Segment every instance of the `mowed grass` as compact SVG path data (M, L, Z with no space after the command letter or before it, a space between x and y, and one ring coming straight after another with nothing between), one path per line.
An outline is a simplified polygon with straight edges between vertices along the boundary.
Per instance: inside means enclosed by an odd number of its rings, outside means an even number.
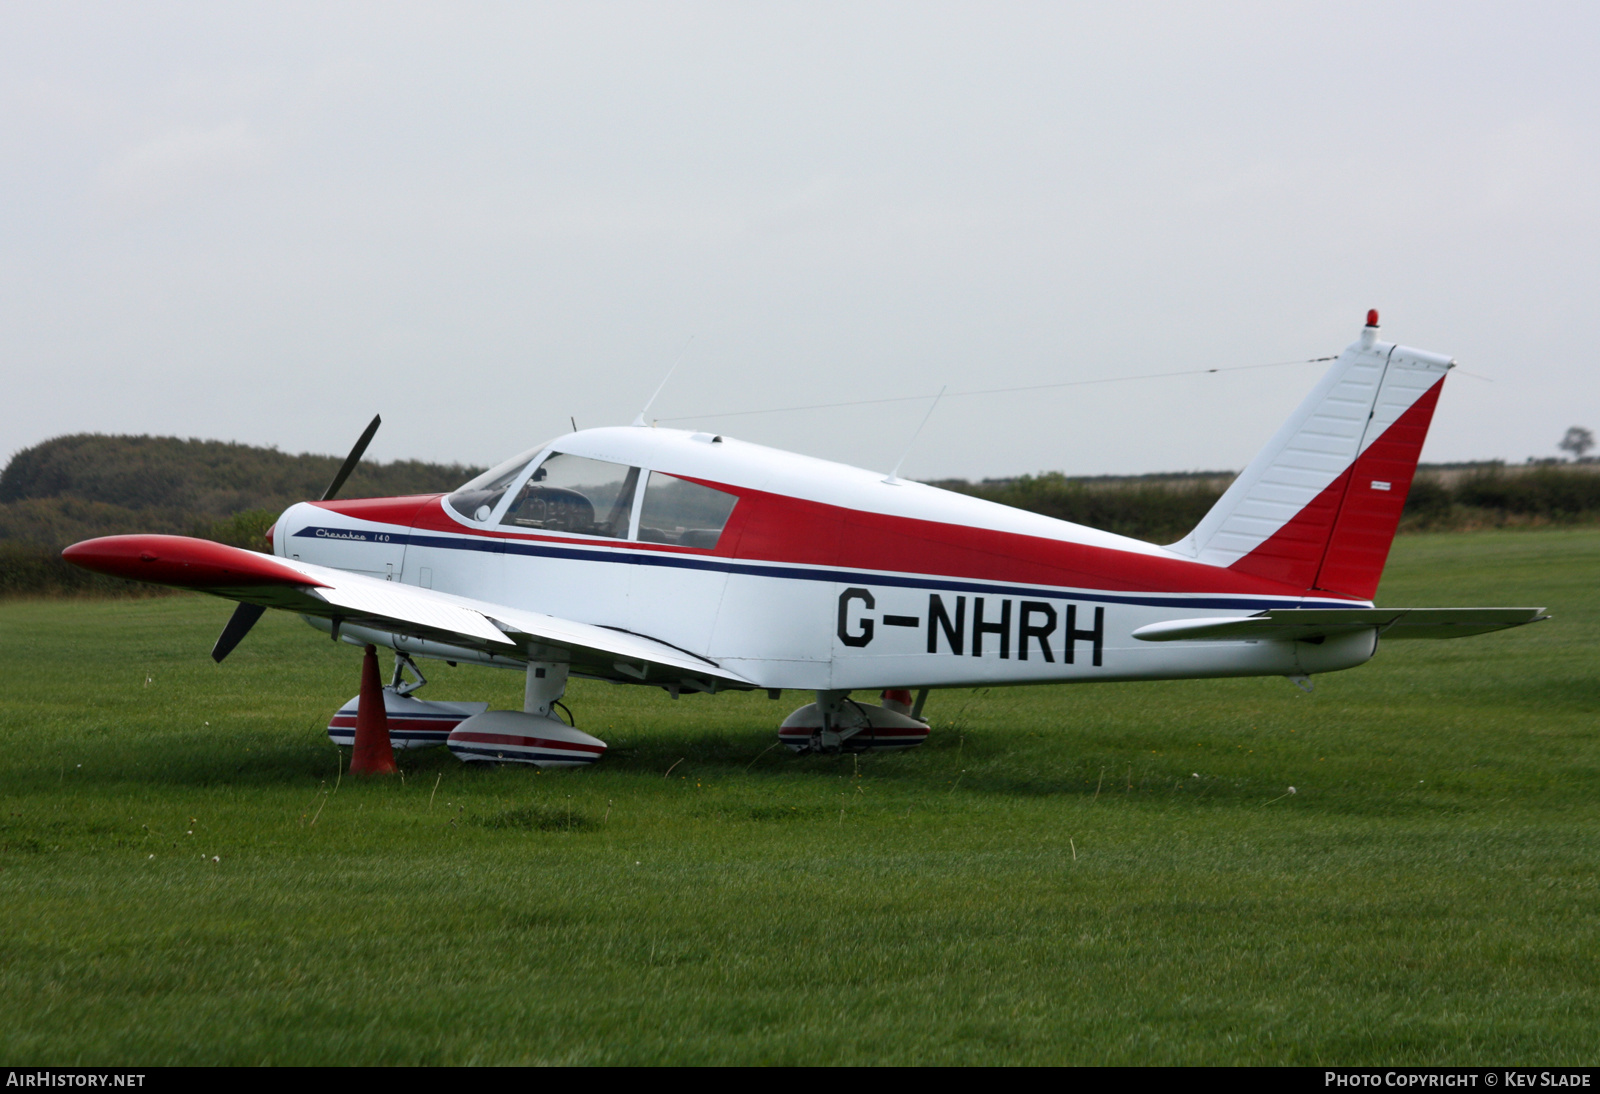
M1550 606L1554 621L1453 642L1388 643L1367 667L1317 678L1312 696L1278 678L934 693L931 742L910 755L798 759L770 746L777 722L807 695L666 698L662 692L577 682L568 694L579 724L612 744L600 766L580 771L464 767L442 750L401 754L405 780L341 780L325 721L356 690L359 650L334 645L291 617L271 614L222 667L206 655L231 606L205 597L0 603L5 685L0 690L0 1057L6 1064L219 1063L1593 1063L1600 1018L1600 530L1422 535L1398 541L1380 604ZM430 664L427 696L521 705L517 674Z

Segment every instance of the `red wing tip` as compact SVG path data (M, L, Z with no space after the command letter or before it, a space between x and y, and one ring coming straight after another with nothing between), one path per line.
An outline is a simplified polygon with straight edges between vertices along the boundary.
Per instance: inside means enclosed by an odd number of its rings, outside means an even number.
M120 578L178 587L202 589L276 585L323 586L273 557L211 541L171 535L121 535L85 540L62 550L61 558L82 568Z

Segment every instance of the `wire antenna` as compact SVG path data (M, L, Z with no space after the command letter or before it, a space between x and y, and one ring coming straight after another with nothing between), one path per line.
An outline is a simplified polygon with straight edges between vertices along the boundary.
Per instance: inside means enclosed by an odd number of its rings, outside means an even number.
M935 397L927 412L908 443L907 447L887 478L882 481L892 484L899 484L899 472L904 460L909 454L918 436L927 423L938 404L944 395L948 385L944 385Z
M983 389L948 393L951 398L1037 391L1073 387L1211 374L1336 361L1335 355L1316 358L1237 366L1228 366L1126 376L1117 376L1014 387ZM924 394L819 404L812 404L751 410L737 410L663 418L658 421L672 422L838 408L916 401L930 397Z
M666 375L648 401L632 423L633 426L646 426L645 416L685 356L695 336L691 334Z

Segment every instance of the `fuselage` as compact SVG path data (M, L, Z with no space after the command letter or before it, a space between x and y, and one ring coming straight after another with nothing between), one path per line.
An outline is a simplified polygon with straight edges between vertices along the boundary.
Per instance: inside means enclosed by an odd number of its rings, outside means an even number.
M655 428L623 427L574 432L510 462L498 478L457 494L299 504L286 511L274 530L278 555L647 636L717 663L764 688L839 690L1314 673L1352 667L1371 657L1377 639L1370 633L1320 642L1226 641L1152 644L1131 637L1141 625L1186 618L1249 615L1274 607L1368 607L1368 601L1329 596L1187 558L1159 546L877 473L716 436ZM394 647L429 656L482 661L479 655L394 636Z

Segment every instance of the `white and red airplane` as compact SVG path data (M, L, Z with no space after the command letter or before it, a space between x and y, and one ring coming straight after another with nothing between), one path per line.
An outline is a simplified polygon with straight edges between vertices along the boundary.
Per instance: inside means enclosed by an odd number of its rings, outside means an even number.
M295 612L336 639L368 647L362 694L335 717L329 732L340 742L356 739L358 767L392 766L387 747L447 743L463 759L574 765L598 759L606 745L556 716L569 675L682 691L803 690L816 698L784 721L779 737L800 751L908 747L928 734L920 709L929 689L991 685L1283 675L1296 681L1365 663L1384 639L1464 636L1545 619L1542 608L1378 609L1372 603L1451 358L1378 341L1376 311L1359 337L1188 537L1163 547L885 475L712 435L636 425L578 431L523 452L446 495L330 501L377 428L376 418L322 500L290 506L270 533L274 557L185 537L134 535L87 540L63 552L68 561L107 574L211 593L241 602L212 653L220 662L269 606ZM517 668L527 674L523 712L416 700L416 657ZM394 682L379 692L374 646L395 651ZM882 705L854 702L852 692L882 693Z

